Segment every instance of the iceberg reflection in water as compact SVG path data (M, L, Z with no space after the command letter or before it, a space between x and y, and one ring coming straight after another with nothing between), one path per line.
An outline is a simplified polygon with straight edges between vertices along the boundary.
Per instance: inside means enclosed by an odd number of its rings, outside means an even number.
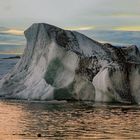
M100 105L91 103L82 103L78 102L74 103L59 102L61 103L37 102L20 101L8 100L0 100L0 138L8 140L13 139L38 139L38 134L41 134L41 139L52 139L57 138L66 139L86 139L93 138L100 139L105 138L110 139L108 138L115 139L140 139L140 117L139 106L115 105L104 104Z

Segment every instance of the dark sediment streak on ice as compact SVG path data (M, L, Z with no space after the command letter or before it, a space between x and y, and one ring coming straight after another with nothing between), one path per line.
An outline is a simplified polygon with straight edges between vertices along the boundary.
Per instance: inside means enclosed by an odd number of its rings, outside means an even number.
M120 48L115 47L110 44L102 44L87 37L77 32L65 30L59 28L48 24L41 23L39 24L33 24L30 28L25 31L25 36L27 40L26 48L22 57L18 63L13 70L4 77L0 82L0 95L4 97L11 98L27 99L36 100L87 100L103 102L112 102L135 103L140 103L140 52L136 46L132 46Z

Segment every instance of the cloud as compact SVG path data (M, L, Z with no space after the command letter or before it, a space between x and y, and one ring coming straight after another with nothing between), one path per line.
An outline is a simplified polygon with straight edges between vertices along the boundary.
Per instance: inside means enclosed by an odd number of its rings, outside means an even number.
M140 46L140 32L136 31L138 32L134 31L117 31L113 30L107 31L91 30L89 31L79 31L82 33L86 35L94 40L104 43L107 42L105 43L110 43L117 46L122 46L137 45L139 48Z
M6 41L8 42L0 41L0 45L24 45L26 43L22 41L16 41L18 42L14 41L16 42L8 41L10 42Z
M120 31L140 31L140 26L119 26L121 27L117 27L113 28L113 30Z
M1 34L5 34L16 35L23 35L24 33L24 31L23 30L13 29L7 29L9 30L0 31Z
M111 16L120 17L140 17L140 14L138 13L125 13L121 12L123 13L119 12L115 12L117 13L112 13Z
M17 54L22 53L25 47L25 39L23 35L23 31L15 28L15 29L4 27L0 27L0 53L3 54Z
M81 31L88 30L92 30L97 28L94 26L76 26L74 27L66 27L63 29L68 30Z
M19 53L23 53L24 47L23 45L7 44L0 44L0 53L10 54L14 54L15 52L15 54Z
M22 52L15 52L15 50L11 50L13 51L0 51L0 54L9 54L20 55L24 53Z
M4 34L15 35L23 35L24 34L24 30L13 28L8 27L0 26L0 34Z
M10 29L5 27L0 27L0 32L3 31Z

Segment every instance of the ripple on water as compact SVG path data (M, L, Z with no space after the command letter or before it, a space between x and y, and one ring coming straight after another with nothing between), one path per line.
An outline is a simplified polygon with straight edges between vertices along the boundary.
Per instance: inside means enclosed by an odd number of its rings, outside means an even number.
M140 117L139 106L110 105L105 104L103 105L99 105L91 103L68 103L64 102L58 103L36 102L20 101L4 100L0 100L0 137L7 140L12 138L15 139L24 139L22 138L31 139L38 139L38 135L43 139L53 139L57 138L66 139L87 139L91 138L100 139L104 138L109 139L109 138L114 139L140 139Z

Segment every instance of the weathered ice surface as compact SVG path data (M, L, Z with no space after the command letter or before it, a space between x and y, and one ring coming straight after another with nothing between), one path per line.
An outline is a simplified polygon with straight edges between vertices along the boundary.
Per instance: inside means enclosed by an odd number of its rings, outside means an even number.
M27 40L27 44L26 48L22 57L18 63L13 70L4 77L0 82L0 96L7 98L13 98L33 100L86 100L102 102L112 102L135 103L140 103L140 52L136 46L118 48L109 44L102 44L91 39L77 32L64 30L48 24L41 23L39 24L33 24L30 28L25 31L25 36Z

